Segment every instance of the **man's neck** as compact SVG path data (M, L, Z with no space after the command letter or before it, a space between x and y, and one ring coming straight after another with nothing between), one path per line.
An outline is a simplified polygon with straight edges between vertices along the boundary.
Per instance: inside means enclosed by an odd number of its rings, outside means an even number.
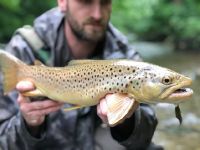
M81 59L86 58L91 55L94 51L97 44L98 43L94 43L78 39L73 33L71 29L67 23L65 25L65 36L67 40L68 44L69 47L71 51L74 58L77 59Z

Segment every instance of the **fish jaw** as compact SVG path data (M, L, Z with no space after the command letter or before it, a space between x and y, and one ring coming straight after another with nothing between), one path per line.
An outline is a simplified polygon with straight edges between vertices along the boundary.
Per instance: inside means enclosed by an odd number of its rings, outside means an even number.
M161 98L162 102L166 102L170 103L177 104L186 100L190 98L193 94L193 90L191 88L187 88L192 85L192 80L189 78L185 76L181 76L180 78L175 85L172 86L167 89L160 95L160 100Z

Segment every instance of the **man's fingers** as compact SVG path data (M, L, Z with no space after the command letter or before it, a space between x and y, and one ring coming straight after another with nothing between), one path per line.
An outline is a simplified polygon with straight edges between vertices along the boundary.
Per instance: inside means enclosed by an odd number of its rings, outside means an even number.
M100 102L100 107L102 114L103 115L107 116L108 106L107 107L106 99L102 99Z
M27 118L29 119L25 118L25 119L28 124L28 125L33 126L37 126L43 123L45 119L45 116L37 117L39 116L34 117L34 115L32 118L30 117Z
M105 103L102 103L101 105L101 103L97 105L97 113L98 115L104 123L108 124L107 114L107 110L104 109L104 110L100 107L104 107ZM102 100L105 101L105 100L106 99ZM106 107L107 107L107 106L106 105ZM104 112L103 113L103 111L104 111Z
M52 112L58 111L61 107L62 106L54 106L44 109L40 110L36 110L24 113L22 111L25 121L26 119L27 124L33 126L37 126L44 122L45 118L45 116Z
M19 93L17 100L19 104L26 103L30 103L30 99L28 97L24 97L23 95Z
M51 106L53 107L44 108L46 109L36 110L26 113L28 114L26 115L31 117L29 118L33 118L37 116L37 117L40 116L44 116L52 112L54 112L60 109L62 107L60 106Z
M22 92L34 90L35 88L33 83L29 81L21 81L17 83L16 88L18 91Z
M44 101L37 101L29 103L25 103L22 105L21 106L21 110L25 112L30 112L36 110L41 110L46 109L52 107L59 107L59 108L64 104L56 102L55 102L51 100L46 100Z

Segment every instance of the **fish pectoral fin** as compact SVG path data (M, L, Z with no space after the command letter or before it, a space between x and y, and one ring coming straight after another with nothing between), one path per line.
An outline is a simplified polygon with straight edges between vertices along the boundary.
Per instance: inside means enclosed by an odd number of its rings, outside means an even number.
M117 94L113 94L108 98L106 100L107 105L108 109L107 113L108 121L108 122L110 126L114 126L124 120L124 117L127 117L125 116L130 114L128 113L132 110L131 109L136 101L132 98L128 97L128 95L126 94L115 93Z
M31 97L44 96L45 96L39 89L35 89L35 90L24 92L20 93L24 96Z
M85 106L74 106L67 108L63 108L63 109L65 112L75 110L83 107Z

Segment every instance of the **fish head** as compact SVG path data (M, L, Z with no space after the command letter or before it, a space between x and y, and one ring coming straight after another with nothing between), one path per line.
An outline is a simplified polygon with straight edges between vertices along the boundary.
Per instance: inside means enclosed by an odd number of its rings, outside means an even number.
M146 103L168 103L177 104L186 100L191 97L193 93L192 89L188 88L187 87L191 86L192 82L190 78L178 73L166 68L160 67L155 65L151 65L144 68L143 68L137 73L130 86L129 85L133 97L139 101Z

